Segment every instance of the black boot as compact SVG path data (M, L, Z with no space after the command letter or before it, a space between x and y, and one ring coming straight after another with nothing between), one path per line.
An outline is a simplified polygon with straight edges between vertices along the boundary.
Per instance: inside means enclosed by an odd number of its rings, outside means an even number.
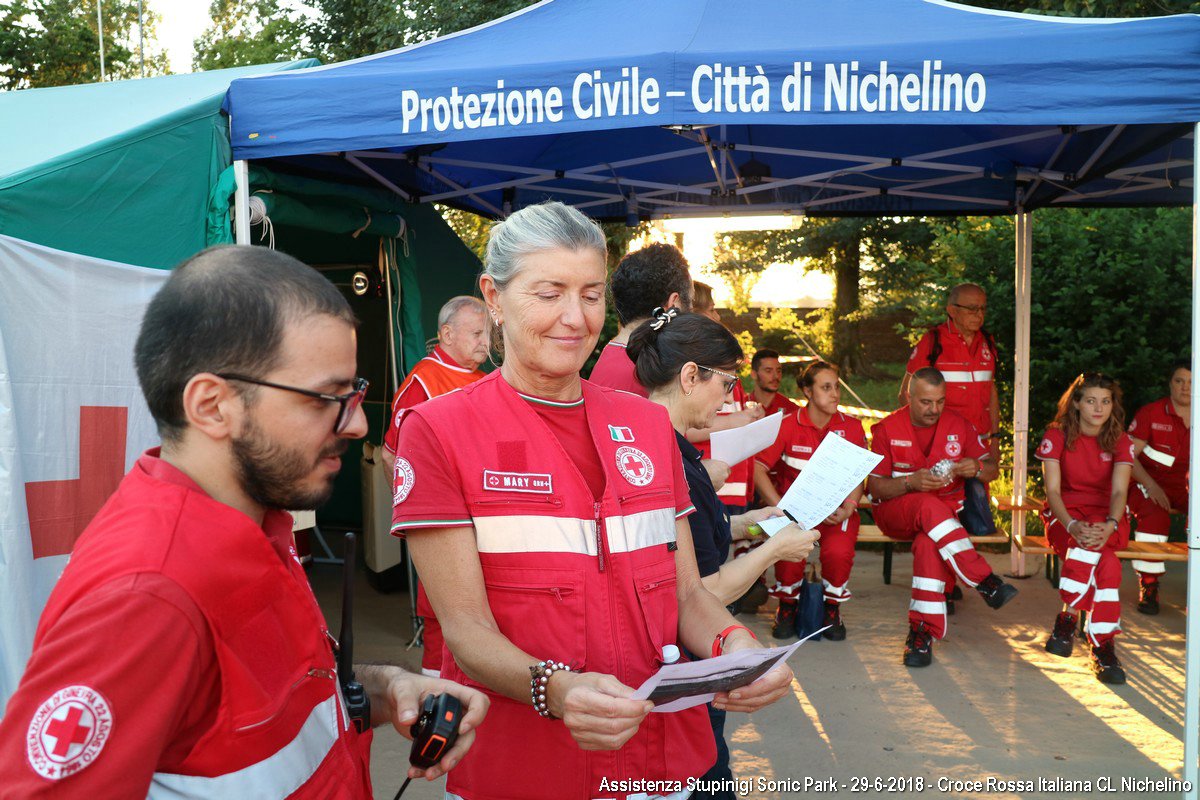
M932 637L922 621L911 625L907 639L903 657L903 664L908 667L926 667L932 662Z
M1054 626L1053 631L1046 643L1045 649L1052 654L1064 658L1071 656L1076 633L1077 617L1073 614L1065 611L1058 614Z
M1017 595L1018 591L1016 587L1003 581L993 573L983 580L976 588L989 607L995 610L1000 608Z
M1158 580L1149 581L1143 578L1139 578L1139 600L1137 606L1137 611L1143 614L1150 615L1155 615L1159 614L1160 609L1158 597L1158 590L1159 584Z
M824 611L823 626L829 626L822 634L822 638L834 641L842 641L847 637L846 628L840 617L840 604L834 603L826 602L824 606Z
M768 595L767 589L764 583L760 580L752 584L748 590L734 603L736 610L734 613L745 613L754 614L767 601Z
M772 635L775 639L784 640L797 636L795 624L798 602L794 600L780 600L776 613L772 630Z
M1091 661L1092 669L1100 683L1119 685L1126 683L1126 675L1115 652L1115 644L1113 639L1109 639L1098 647L1092 646Z

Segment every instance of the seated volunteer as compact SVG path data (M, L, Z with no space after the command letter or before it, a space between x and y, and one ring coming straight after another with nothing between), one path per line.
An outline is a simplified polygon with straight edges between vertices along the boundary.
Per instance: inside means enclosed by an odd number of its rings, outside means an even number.
M1190 466L1190 407L1191 375L1190 363L1180 360L1171 369L1168 396L1144 406L1136 414L1128 429L1137 457L1131 470L1135 484L1128 493L1128 507L1137 522L1134 540L1150 542L1167 542L1170 529L1170 513L1172 509L1186 513L1188 508L1188 477ZM1159 579L1165 570L1165 562L1135 560L1131 563L1139 577L1139 612L1152 615L1159 612Z
M992 458L999 462L999 399L994 379L996 352L995 340L984 326L987 309L987 294L978 284L964 283L952 288L946 297L946 322L928 329L911 354L899 392L901 405L909 403L909 384L914 373L921 367L932 367L941 371L946 383L946 408L963 416L987 442ZM967 477L964 481L964 506L958 517L971 535L990 535L996 532L987 482ZM961 598L961 590L954 586L954 598Z
M945 592L953 574L978 591L990 608L999 609L1017 594L1017 589L1001 580L976 551L958 517L964 503L963 479L977 477L985 483L995 478L998 468L972 424L953 411L945 408L945 382L938 370L928 367L917 369L909 385L910 403L876 424L872 431L872 450L884 457L868 477L868 490L874 501L874 520L889 538L912 541L913 579L909 615L910 628L903 657L905 667L925 667L932 662L932 641L946 636L948 608ZM950 461L951 469L943 478L931 470L943 461Z
M628 352L635 361L638 381L650 391L650 400L666 407L682 457L690 498L697 511L688 520L702 584L723 603L731 603L745 592L771 564L784 559L795 561L808 557L819 534L789 525L746 556L727 562L731 541L748 537L747 525L782 514L777 508L764 508L731 517L727 507L720 500L701 462L701 452L685 438L686 429L706 427L731 395L742 351L735 337L720 324L697 314L676 315L675 310L656 309L655 317L636 330L628 342ZM710 705L709 712L719 758L703 780L731 779L728 748L723 735L725 711ZM716 793L698 790L692 798L733 798L731 791Z
M831 433L863 448L867 447L865 432L860 421L839 412L840 392L837 367L823 361L810 362L798 383L807 401L806 405L785 417L775 443L756 457L755 481L760 497L770 505L776 504L798 476L824 438ZM858 503L864 492L860 485L817 529L821 535L820 558L825 607L824 624L830 627L821 636L827 640L845 640L846 630L839 609L851 596L848 586L859 528ZM805 561L783 561L775 565L777 583L772 593L780 599L773 633L778 639L794 636L799 590L804 577Z
M701 584L686 518L692 509L671 424L664 409L639 397L582 381L579 372L595 345L604 320L606 246L599 225L560 202L522 208L492 228L480 287L491 318L501 335L502 367L477 383L414 407L400 419L393 530L403 532L444 632L443 675L484 688L493 702L472 754L451 773L449 795L472 800L625 797L602 784L624 780L683 781L706 773L716 756L704 708L650 715L651 703L629 697L680 645L702 655L762 647ZM717 696L718 707L752 712L786 694L792 671L782 664L754 684Z
M296 556L287 509L312 509L329 499L346 445L368 431L361 405L368 385L356 375L355 318L341 293L315 270L266 247L209 248L178 266L147 308L134 351L138 378L163 444L143 455L80 537L39 621L32 656L0 723L0 794L6 797L337 798L370 799L372 792L368 766L371 729L358 733L345 714L331 635ZM477 690L384 666L357 666L354 671L371 698L371 724L389 722L407 736L425 694L451 692L464 703L466 732L437 768L408 771L431 779L454 767L470 746L489 703Z
M1128 544L1130 529L1126 508L1128 484L1135 458L1133 441L1123 431L1124 421L1120 387L1115 380L1098 373L1085 373L1076 378L1059 400L1056 416L1035 453L1042 462L1047 502L1042 514L1049 543L1062 561L1059 591L1065 605L1054 625L1045 650L1063 658L1071 656L1077 624L1076 610L1089 611L1088 635L1091 645L1091 667L1100 683L1124 684L1126 675L1115 652L1114 638L1120 631L1120 587L1122 568L1115 552Z

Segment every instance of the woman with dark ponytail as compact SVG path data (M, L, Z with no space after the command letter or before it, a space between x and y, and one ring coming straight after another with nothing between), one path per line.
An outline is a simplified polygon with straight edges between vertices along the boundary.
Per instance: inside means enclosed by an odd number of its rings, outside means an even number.
M796 561L807 558L820 534L803 530L793 523L744 556L726 563L732 540L750 537L749 526L764 519L783 515L777 508L769 507L730 517L701 463L701 453L683 436L688 428L707 428L732 392L742 351L735 337L720 324L706 317L658 308L651 319L635 330L628 343L627 354L635 362L636 378L648 390L650 400L667 409L683 459L684 471L695 513L688 519L702 584L723 603L730 604L740 597L768 567L780 560ZM725 705L716 701L708 707L718 751L717 763L704 777L692 799L735 797L720 781L731 778L728 749L723 736Z

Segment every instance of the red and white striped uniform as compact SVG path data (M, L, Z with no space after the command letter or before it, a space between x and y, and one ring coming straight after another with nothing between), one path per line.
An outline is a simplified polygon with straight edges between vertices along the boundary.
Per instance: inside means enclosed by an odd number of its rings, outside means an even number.
M868 446L861 422L840 412L835 413L824 428L817 428L810 419L806 405L785 417L775 443L755 458L767 468L777 492L783 495L799 475L825 436L833 433L862 448ZM854 550L860 524L859 516L856 511L839 525L820 525L816 528L821 534L819 554L826 602L841 603L852 597L848 585L854 558ZM796 600L804 575L805 561L780 561L775 564L776 585L769 592L780 599Z
M982 332L977 332L969 345L950 319L936 327L938 342L942 350L933 365L942 373L946 383L946 409L956 412L967 419L980 434L991 432L990 404L994 378L995 357ZM920 340L910 357L906 370L910 374L930 365L935 333L932 328Z
M1128 515L1122 514L1116 530L1099 551L1084 549L1059 523L1047 505L1042 514L1049 543L1062 561L1059 589L1062 600L1073 608L1089 611L1088 636L1094 645L1098 646L1120 633L1120 601L1121 565L1115 553L1128 544L1130 530ZM1133 464L1133 442L1123 433L1112 452L1103 452L1095 436L1079 435L1071 448L1067 448L1063 431L1051 427L1045 433L1036 453L1038 460L1060 462L1062 500L1072 518L1085 522L1102 522L1109 516L1113 471L1117 464Z
M1151 477L1165 492L1172 508L1186 512L1188 505L1188 489L1190 465L1190 428L1175 412L1169 396L1143 406L1135 415L1128 429L1129 435L1148 443L1138 458ZM1151 500L1139 484L1133 484L1128 493L1128 507L1137 520L1136 541L1167 542L1170 530L1170 512ZM1165 572L1165 562L1134 560L1131 564L1137 572L1146 575L1159 575ZM1164 465L1163 460L1174 460L1170 466Z
M909 618L911 623L924 622L934 638L941 639L946 633L946 590L955 575L972 588L992 573L990 566L976 551L956 515L963 503L963 482L957 478L937 492L912 492L888 500L876 501L874 517L881 530L891 538L911 541L914 563ZM956 462L965 457L984 460L989 458L988 450L971 424L954 411L945 410L932 428L916 429L912 424L909 407L905 405L872 428L872 450L884 457L871 473L878 477L903 477L947 459ZM924 438L930 443L927 451L920 444Z
M363 800L372 796L367 762L372 733L356 734L344 711L328 629L291 544L291 517L285 512L267 512L261 527L241 511L210 498L196 483L151 450L142 456L79 539L41 617L28 667L0 722L0 793L7 797L291 798Z
M582 382L582 397L588 431L605 479L597 497L578 462L530 403L546 401L519 394L496 372L481 381L413 408L401 421L397 462L406 462L396 486L393 531L469 526L473 529L490 610L498 628L514 645L535 658L560 660L586 671L611 674L627 685L638 686L661 665L664 646L678 644L675 550L675 520L692 510L674 433L664 408L631 395ZM448 776L447 791L467 799L594 797L601 779L681 780L703 774L715 759L715 744L704 706L647 717L633 738L617 751L582 751L560 721L540 717L527 702L518 702L483 688L492 700L489 714L471 751ZM442 673L450 679L476 686L445 652Z
M724 484L717 491L718 498L726 505L737 507L740 514L753 498L753 458L729 466L731 471ZM738 382L734 387L732 401L724 404L718 415L727 415L744 410L751 398ZM711 442L706 441L695 443L695 447L700 451L702 460L711 458Z

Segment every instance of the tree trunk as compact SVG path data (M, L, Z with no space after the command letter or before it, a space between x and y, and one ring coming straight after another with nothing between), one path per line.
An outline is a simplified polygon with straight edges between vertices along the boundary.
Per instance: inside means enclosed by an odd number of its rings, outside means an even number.
M863 353L859 328L861 255L859 238L855 237L835 254L835 290L833 308L833 360L845 374L852 374L867 377L876 377L877 373Z

